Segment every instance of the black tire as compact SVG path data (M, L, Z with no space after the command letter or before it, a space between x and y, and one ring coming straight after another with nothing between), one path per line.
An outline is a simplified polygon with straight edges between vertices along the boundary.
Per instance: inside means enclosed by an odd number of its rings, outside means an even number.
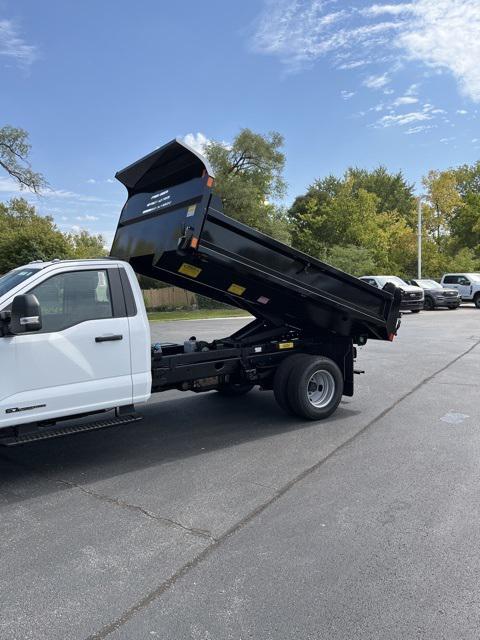
M337 409L343 394L343 376L337 364L329 358L313 356L307 360L296 362L288 381L288 401L293 412L300 417L311 420L319 420L327 418ZM317 390L313 389L311 385L317 385ZM315 394L319 394L315 402Z
M434 300L430 297L425 297L424 304L424 309L428 311L431 311L435 309L435 305Z
M474 298L474 303L477 309L480 309L480 294L476 294Z
M416 310L411 310L412 315L413 314L417 314L420 313L421 310L419 309L414 309Z
M275 400L283 410L290 414L294 413L291 408L288 399L288 395L287 388L289 379L294 367L301 359L310 358L309 354L299 353L294 353L285 358L276 370L273 383L273 389Z
M217 388L218 393L223 396L230 397L239 397L245 395L253 389L254 385L249 383L226 383Z

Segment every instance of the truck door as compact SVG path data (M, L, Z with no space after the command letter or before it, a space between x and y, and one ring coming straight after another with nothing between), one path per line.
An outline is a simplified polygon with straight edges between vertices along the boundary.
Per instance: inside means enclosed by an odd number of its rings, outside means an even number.
M125 310L118 269L113 268L71 269L52 275L27 292L36 295L40 303L42 318L42 329L38 332L1 338L2 367L10 365L9 373L0 390L0 423L22 423L76 414L124 405L132 404L132 384L129 323Z
M467 277L462 275L463 276L458 276L458 286L456 287L458 290L462 299L465 300L472 299L472 283Z

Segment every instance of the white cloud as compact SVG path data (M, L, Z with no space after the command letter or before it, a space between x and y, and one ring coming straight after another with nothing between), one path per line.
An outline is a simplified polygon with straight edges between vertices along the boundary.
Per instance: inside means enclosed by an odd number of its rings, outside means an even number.
M183 141L191 147L201 154L203 154L205 150L206 145L209 143L209 139L201 132L195 133L188 133L183 137Z
M384 87L391 81L387 73L384 74L376 76L377 75L372 75L368 77L364 80L363 85L371 89L379 89Z
M476 0L419 0L411 5L412 18L400 32L396 45L405 52L407 58L420 61L438 70L447 70L456 78L462 92L473 100L480 101L480 67L478 63L480 56L480 3Z
M424 121L432 119L432 117L429 113L416 111L417 112L410 112L405 114L391 115L386 115L381 118L375 125L384 128L394 126L404 126L411 123L420 121Z
M469 111L462 109L460 109L456 111L457 114L462 115L466 115L468 112Z
M81 221L90 222L96 221L99 219L98 217L87 214L86 214L82 216L78 216L75 218L77 221Z
M86 184L100 184L105 183L112 184L116 182L114 180L110 178L104 179L100 179L88 178L90 179L86 180Z
M394 106L398 106L409 105L413 104L418 103L418 98L411 96L404 96L397 98L393 103Z
M0 56L4 56L14 61L21 66L28 66L34 61L37 56L37 52L35 47L26 43L20 35L17 28L13 22L9 20L0 20Z
M411 127L403 132L407 135L417 134L433 128L433 126L431 125L417 125L419 126Z
M418 90L420 86L418 83L413 83L415 84L411 84L405 92L405 95L408 96L414 96L418 94Z
M406 4L391 4L381 5L375 4L360 11L361 14L367 16L376 17L382 15L390 15L397 16L405 13L409 13L412 9L412 3Z
M341 90L341 95L344 100L348 100L352 98L355 94L357 92L345 90Z
M331 11L332 2L325 0L265 0L265 8L257 23L252 45L254 51L279 57L290 71L298 70L322 57L328 57L336 68L351 69L373 63L387 63L389 72L397 60L419 62L439 72L449 72L456 80L462 93L480 103L480 0L416 0L404 3L369 4L366 8L361 0L356 0L346 9Z
M54 199L62 199L74 201L79 202L84 202L101 203L106 202L101 198L93 196L81 194L74 192L66 190L60 189L53 189L49 188L42 191L41 197L44 197Z

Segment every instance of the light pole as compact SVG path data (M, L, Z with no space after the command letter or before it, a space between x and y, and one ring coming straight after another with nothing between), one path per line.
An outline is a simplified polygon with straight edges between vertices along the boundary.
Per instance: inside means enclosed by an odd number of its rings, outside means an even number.
M422 200L423 196L419 195L418 198L418 252L417 257L418 255L417 268L417 275L418 279L422 279Z

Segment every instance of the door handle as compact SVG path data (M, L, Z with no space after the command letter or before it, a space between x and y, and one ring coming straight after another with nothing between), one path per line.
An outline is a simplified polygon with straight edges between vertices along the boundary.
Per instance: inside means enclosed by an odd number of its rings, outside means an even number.
M96 343L112 341L118 341L123 339L123 335L119 334L115 335L108 335L95 337L95 341Z

